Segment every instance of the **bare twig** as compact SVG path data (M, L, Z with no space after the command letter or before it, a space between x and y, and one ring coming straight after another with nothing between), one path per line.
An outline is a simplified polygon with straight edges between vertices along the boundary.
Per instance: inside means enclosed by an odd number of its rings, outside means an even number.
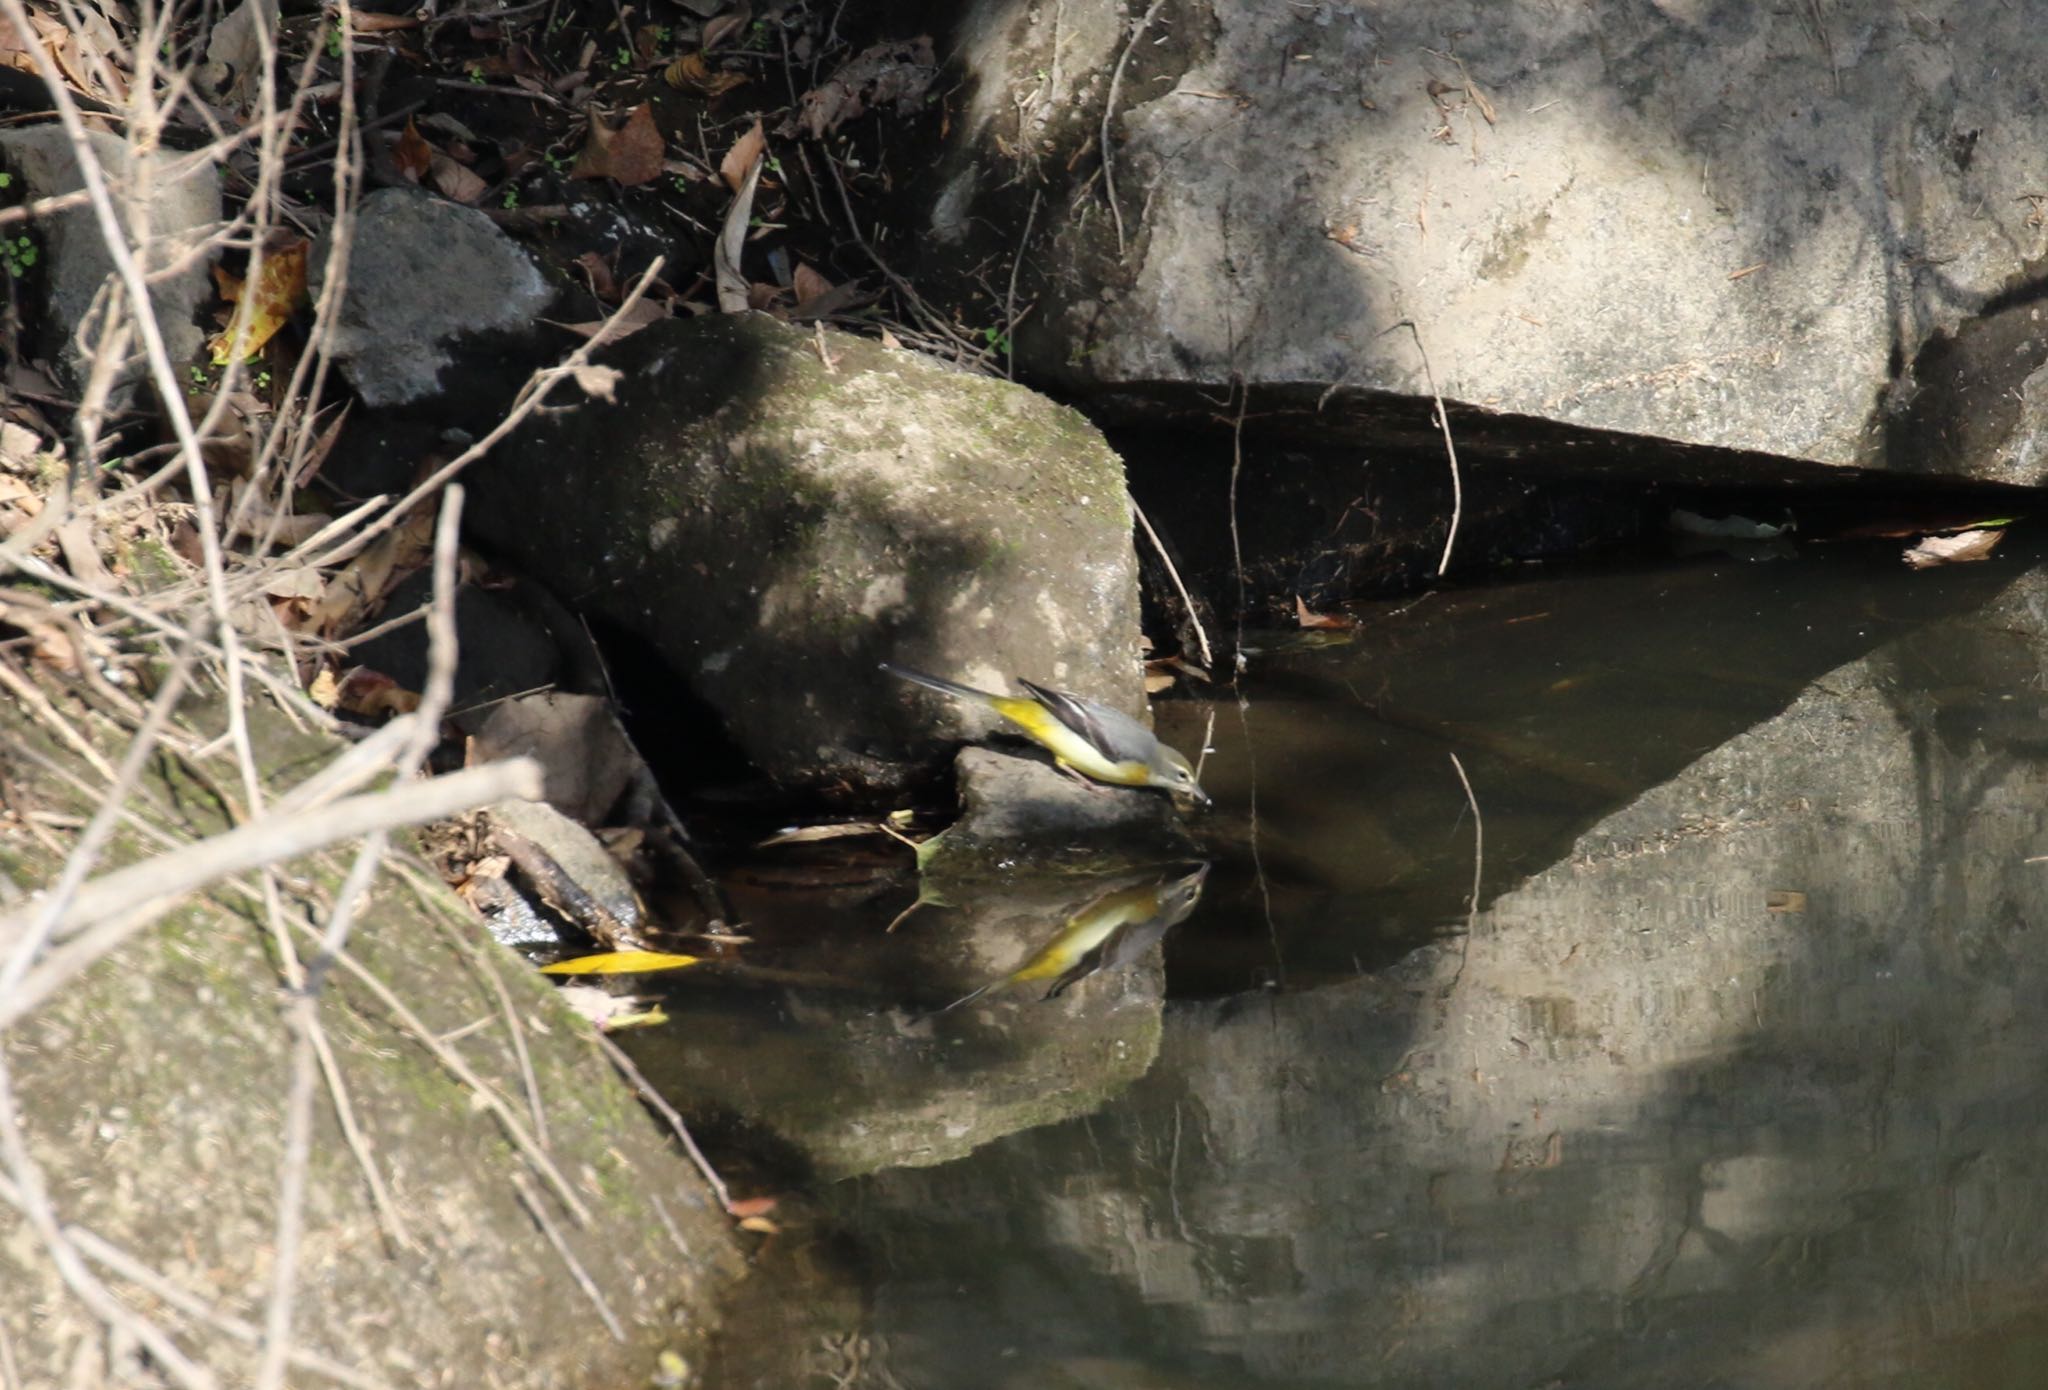
M254 1347L260 1342L261 1332L254 1324L213 1307L94 1232L69 1223L63 1229L84 1256L198 1322L204 1323L235 1341ZM321 1354L294 1349L290 1358L293 1365L355 1390L392 1390L391 1384L365 1374ZM14 1204L16 1196L10 1188L0 1183L0 1199Z
M525 1174L515 1172L511 1177L512 1184L522 1203L569 1270L575 1282L591 1303L615 1341L624 1342L626 1338L624 1329L601 1292L556 1227Z
M607 332L601 329L598 335L578 348L556 366L538 371L525 383L505 417L490 431L395 502L382 515L362 526L353 536L319 555L300 561L318 567L332 566L359 553L378 537L395 527L419 503L442 490L453 478L513 432L531 414L540 407L553 388L585 366ZM625 295L606 327L628 314L653 283L666 261L657 256Z
M1206 670L1214 670L1213 652L1193 599L1163 543L1133 494L1130 499L1134 515L1151 543L1182 601L1190 624L1194 630L1203 665Z
M1042 189L1034 189L1025 224L1019 239L1018 250L1012 262L1005 301L1005 321L1003 333L1006 379L1014 380L1014 336L1020 320L1015 305L1019 274L1042 198Z
M514 759L343 800L318 810L287 816L274 815L186 848L108 873L83 885L54 927L54 939L65 942L37 964L13 995L0 1000L0 1032L12 1026L67 982L153 920L184 894L231 875L290 859L373 831L446 818L512 795L536 800L543 790L539 765L528 759ZM19 910L0 917L0 950L8 948L30 930L33 914Z
M1447 572L1462 517L1462 478L1453 440L1449 428L1446 408L1435 382L1426 349L1417 326L1412 319L1404 319L1383 332L1381 336L1403 327L1409 328L1420 354L1426 381L1433 403L1435 419L1441 431L1448 459L1453 493L1453 507L1445 543L1436 573L1440 577Z
M606 1058L642 1099L655 1108L676 1135L693 1162L717 1198L722 1209L731 1212L732 1200L727 1186L700 1150L680 1114L656 1088L652 1086L627 1054L602 1033L592 1032L593 1040Z
M1444 992L1446 999L1459 983L1469 958L1471 940L1477 929L1483 873L1483 818L1470 781L1456 753L1450 751L1449 756L1460 781L1475 820L1473 877L1468 912L1467 930L1462 940L1459 964Z
M1166 1L1152 0L1151 5L1136 23L1114 67L1108 89L1101 123L1100 140L1105 193L1112 215L1119 257L1123 256L1126 250L1124 225L1116 194L1114 177L1112 124L1121 83L1132 52Z

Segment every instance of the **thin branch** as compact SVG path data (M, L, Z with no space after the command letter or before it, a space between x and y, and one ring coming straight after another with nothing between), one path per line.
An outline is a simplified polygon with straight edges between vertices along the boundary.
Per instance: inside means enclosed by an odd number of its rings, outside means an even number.
M1412 319L1404 319L1383 332L1381 337L1402 327L1408 328L1418 349L1434 408L1435 420L1441 431L1448 459L1453 493L1453 507L1445 543L1436 573L1440 577L1447 573L1462 517L1462 487L1461 472L1448 422L1446 407L1435 383L1427 352L1417 326Z
M202 842L106 874L85 884L55 925L56 939L78 934L40 961L12 996L0 1000L0 1031L5 1031L46 1001L54 992L170 908L181 896L222 878L297 857L378 830L444 819L511 796L538 799L543 791L539 764L523 757L346 799L319 810L288 816L271 816ZM34 914L20 910L0 917L0 950L29 930Z
M1462 940L1459 965L1444 993L1446 1000L1459 983L1469 958L1471 940L1477 929L1483 873L1483 818L1470 781L1456 753L1450 751L1449 756L1462 786L1475 821L1473 878L1468 913L1467 930Z
M1005 378L1014 381L1014 335L1020 320L1015 305L1019 274L1042 198L1042 189L1034 189L1025 224L1019 239L1018 250L1012 262L1005 301L1004 341L1005 345Z
M1134 515L1151 543L1182 601L1190 624L1194 630L1204 669L1214 671L1213 651L1193 599L1159 536L1133 494L1129 494Z
M525 1174L515 1172L510 1179L519 1198L568 1269L579 1288L590 1301L615 1341L624 1342L626 1338L624 1329L601 1292L556 1227Z
M1112 214L1119 258L1126 252L1124 225L1116 195L1113 167L1112 124L1121 83L1132 52L1146 30L1163 7L1165 0L1152 0L1151 5L1137 22L1117 61L1110 80L1101 124L1100 137L1105 193Z
M593 1039L606 1058L642 1099L656 1109L679 1139L689 1156L716 1196L722 1208L730 1213L732 1201L728 1187L700 1150L678 1111L645 1077L627 1054L601 1032L592 1032Z

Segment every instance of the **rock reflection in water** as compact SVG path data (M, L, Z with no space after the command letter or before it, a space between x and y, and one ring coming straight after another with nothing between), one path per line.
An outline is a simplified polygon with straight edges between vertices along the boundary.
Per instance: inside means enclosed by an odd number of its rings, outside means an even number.
M2026 860L2048 850L2048 583L2033 573L1980 611L1924 628L1824 674L1786 707L1601 817L1548 866L1492 899L1471 942L1423 949L1381 973L1323 988L1169 1004L1157 1065L1101 1113L995 1142L959 1164L878 1174L836 1195L843 1227L866 1253L875 1384L920 1390L967 1385L1990 1387L2036 1385L2048 1256L2048 942L2048 866ZM729 1385L773 1384L772 1372L734 1361Z

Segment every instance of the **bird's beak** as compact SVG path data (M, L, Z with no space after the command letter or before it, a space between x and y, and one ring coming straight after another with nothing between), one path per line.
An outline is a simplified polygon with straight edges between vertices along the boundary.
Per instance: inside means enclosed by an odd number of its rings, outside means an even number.
M1198 786L1189 788L1189 794L1192 800L1206 809L1214 804L1212 798Z

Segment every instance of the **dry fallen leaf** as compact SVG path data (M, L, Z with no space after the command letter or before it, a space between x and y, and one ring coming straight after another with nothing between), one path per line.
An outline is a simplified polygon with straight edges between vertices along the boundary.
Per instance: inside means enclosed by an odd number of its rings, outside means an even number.
M708 97L717 97L745 83L749 79L742 73L711 69L703 54L692 53L679 58L664 70L664 79L669 86L683 92Z
M757 119L751 127L736 140L722 160L719 173L734 193L740 190L755 162L765 152L766 140L763 124Z
M432 146L418 130L413 120L409 118L393 149L393 158L400 172L416 185L425 179L432 165L435 152Z
M241 344L245 360L255 357L289 318L306 294L306 271L310 241L300 239L265 254L260 271L260 282L252 293L248 285L216 267L215 275L223 297L236 307L229 327L210 341L214 365L228 365L238 331L245 334Z
M802 307L830 291L835 287L825 276L807 264L799 262L794 269L792 280L797 306Z
M624 186L635 186L651 182L660 177L665 157L663 139L656 125L651 103L643 102L631 112L623 125L616 131L608 130L595 119L590 125L588 141L570 172L573 178L610 178Z
M595 251L588 251L577 257L573 264L583 271L592 294L603 303L617 304L621 297L610 266L601 254Z
M340 686L333 669L322 667L307 690L307 695L318 707L331 712L336 706L340 697Z
M541 968L541 973L552 975L601 975L657 972L686 968L700 962L700 957L659 952L630 950L603 953L563 960Z
M1910 568L1921 569L1947 564L1983 561L2004 537L2005 531L1977 529L1946 536L1930 536L1905 551L1903 557Z
M727 213L720 235L713 247L715 282L719 308L722 313L745 313L750 307L750 288L741 268L741 256L752 213L752 208L765 156L757 156L744 178Z
M466 205L474 205L482 198L488 188L486 181L448 155L435 151L431 161L431 179L436 188L453 201Z
M1296 595L1295 602L1298 625L1304 629L1325 629L1346 630L1356 626L1356 620L1348 616L1318 613L1310 610L1300 596Z
M389 676L360 667L349 671L341 680L337 706L341 711L363 718L385 718L416 711L420 702L419 693L402 688Z
M735 35L744 31L752 17L750 4L741 4L732 11L709 20L702 26L701 49L708 52Z
M801 132L820 140L846 122L883 106L894 106L900 113L914 110L922 103L939 71L932 41L928 35L907 41L878 43L853 58L822 83L803 96L798 109L777 131L785 137Z
M766 1216L777 1207L779 1199L772 1196L735 1199L727 1207L728 1213L736 1218L742 1219Z
M669 316L665 306L644 298L635 303L631 309L608 320L573 323L555 323L555 325L586 339L598 339L601 333L603 343L616 342L647 326Z

